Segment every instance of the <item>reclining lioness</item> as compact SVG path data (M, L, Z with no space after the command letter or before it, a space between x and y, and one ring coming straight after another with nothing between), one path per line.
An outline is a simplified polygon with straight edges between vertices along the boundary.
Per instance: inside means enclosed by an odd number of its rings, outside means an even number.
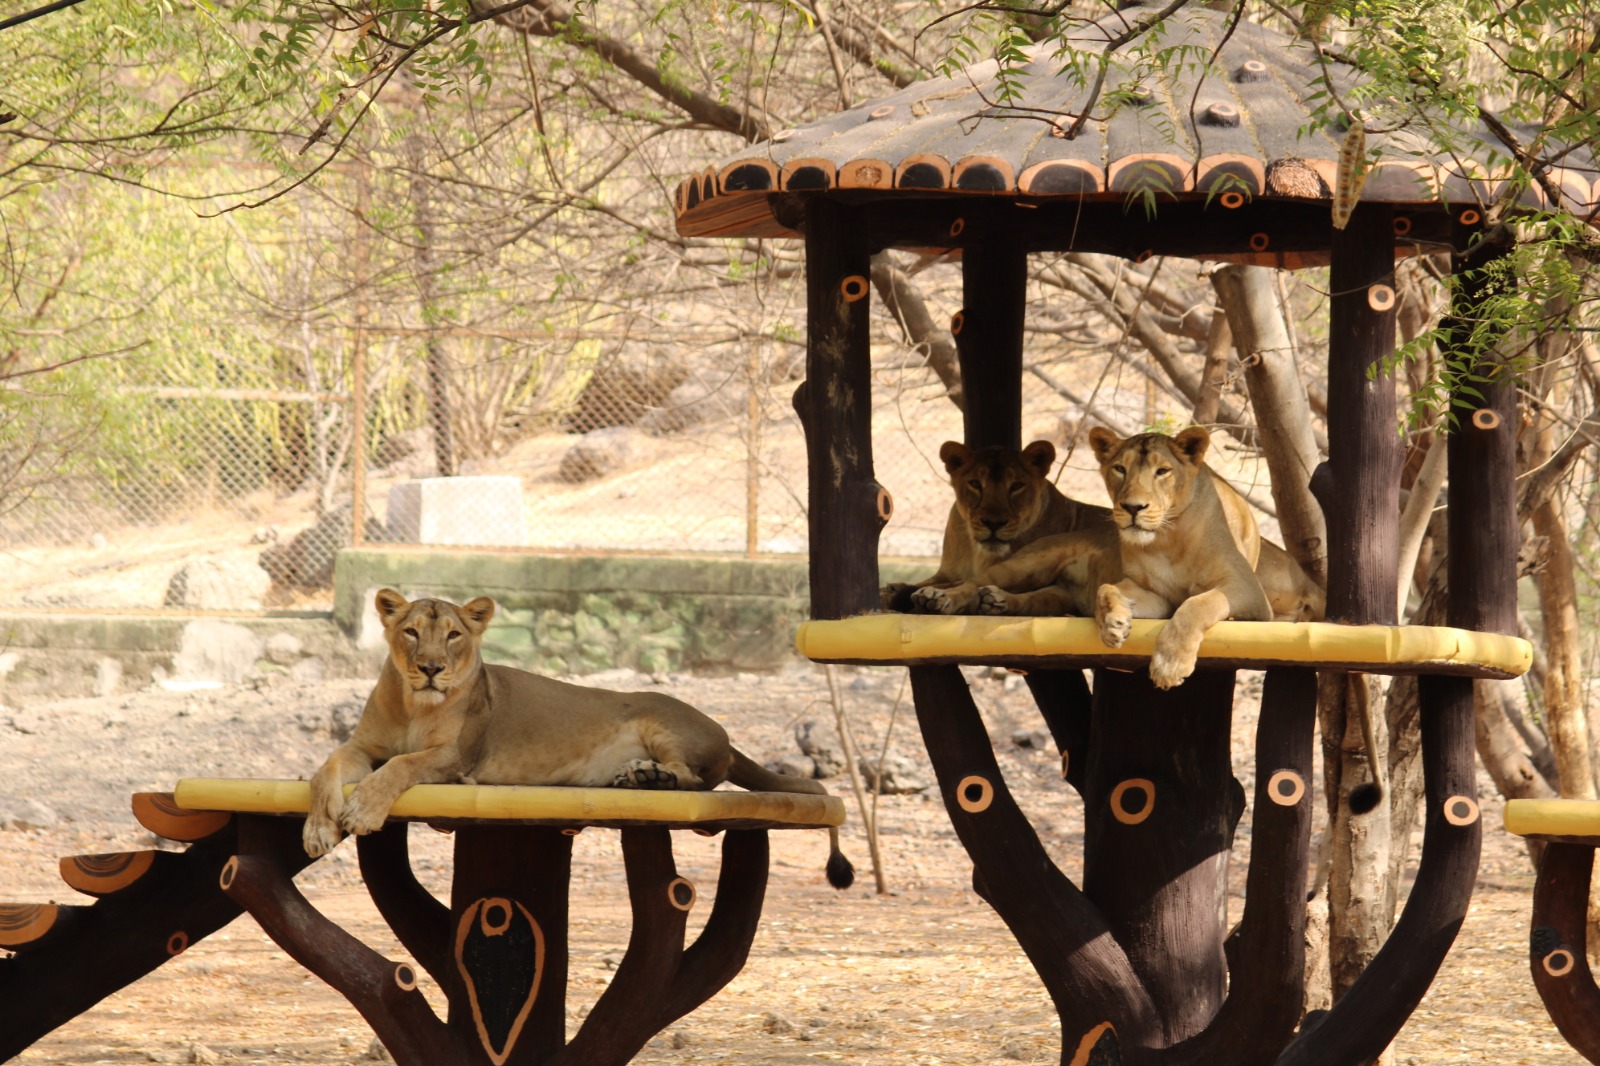
M575 685L480 660L481 637L496 607L484 596L460 606L438 599L407 600L395 590L382 589L374 599L390 651L352 737L333 752L310 782L311 802L302 837L307 854L317 858L331 850L346 832L361 835L380 829L397 797L414 783L468 783L710 790L725 780L751 790L826 794L819 782L772 773L732 747L723 727L690 705L660 692L624 693ZM829 882L841 890L853 882L853 867L839 849L837 829L830 829ZM342 787L354 781L357 785L347 800Z

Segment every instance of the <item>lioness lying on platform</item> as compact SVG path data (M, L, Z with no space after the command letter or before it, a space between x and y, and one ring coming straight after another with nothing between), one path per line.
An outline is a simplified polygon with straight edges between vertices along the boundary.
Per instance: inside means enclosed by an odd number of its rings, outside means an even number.
M960 568L951 562L951 527L946 532L946 553L938 574L917 586L890 586L884 590L887 606L890 589L904 589L910 601L898 609L930 613L1008 615L1093 615L1097 590L1101 584L1115 582L1123 577L1118 534L1109 509L1068 500L1080 525L1070 532L1048 530L1048 518L1032 526L1032 537L1018 550L996 557L969 578L952 582L943 578ZM1286 550L1263 538L1254 569L1272 609L1272 620L1296 622L1321 620L1325 613L1325 593ZM1053 459L1053 448L1042 440L1029 447L1049 449L1045 470ZM1027 453L1008 452L1020 462Z
M1064 495L1048 477L1057 455L1051 442L1038 439L1022 450L995 446L973 449L952 440L942 444L939 455L949 474L955 497L946 523L940 568L934 575L914 584L890 584L880 591L885 609L938 611L937 599L929 600L919 591L946 589L975 581L989 568L1043 537L1082 530L1112 546L1116 537L1106 508L1081 503Z
M725 780L750 790L826 794L819 782L772 773L732 747L723 727L695 708L661 692L624 693L574 685L480 660L481 637L496 607L484 596L460 606L438 599L407 600L395 590L382 589L374 599L390 652L351 738L335 750L310 781L311 801L302 839L307 853L316 858L330 851L346 832L361 835L380 829L397 797L414 783L466 783L710 790ZM853 867L839 849L837 829L830 829L829 882L841 890L853 882ZM342 787L354 781L357 786L346 800Z
M1117 648L1127 639L1132 618L1171 618L1158 635L1149 670L1153 684L1164 689L1178 685L1194 671L1197 651L1206 630L1222 619L1269 621L1273 613L1253 568L1262 549L1256 522L1245 500L1203 462L1210 436L1203 427L1191 427L1174 436L1146 432L1124 440L1098 426L1088 437L1113 503L1112 514L1119 531L1123 579L1098 586L1094 612L1104 644Z

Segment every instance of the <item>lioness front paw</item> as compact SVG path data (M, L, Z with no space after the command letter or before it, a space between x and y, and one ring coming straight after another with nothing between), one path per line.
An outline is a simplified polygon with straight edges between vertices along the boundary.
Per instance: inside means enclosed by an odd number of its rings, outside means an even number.
M345 807L339 818L339 825L351 835L365 835L381 829L387 819L390 803L387 799L378 796L363 783L356 788L347 799Z
M911 595L912 608L919 613L933 613L948 614L957 613L946 590L929 587L916 589Z
M1149 670L1149 675L1153 684L1160 689L1169 689L1177 686L1193 673L1196 663L1195 656L1164 655L1158 650L1152 658Z
M613 781L613 787L621 787L660 790L671 790L677 787L678 779L676 774L652 760L635 759L628 762L619 770Z
M324 815L319 816L308 815L303 827L302 839L305 851L312 858L319 858L331 852L344 836L335 820Z
M1114 585L1101 586L1097 594L1095 608L1095 615L1099 628L1099 634L1103 644L1115 648L1123 645L1131 631L1132 613L1124 598Z
M977 613L985 615L1009 615L1013 613L1013 601L1005 590L993 585L985 585L978 589L976 608Z

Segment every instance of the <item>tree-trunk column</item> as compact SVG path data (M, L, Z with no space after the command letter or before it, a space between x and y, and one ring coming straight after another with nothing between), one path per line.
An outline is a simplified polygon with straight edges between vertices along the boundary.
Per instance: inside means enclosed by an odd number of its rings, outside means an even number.
M976 210L959 220L968 241L963 250L963 308L953 322L963 386L965 443L972 448L997 445L1015 449L1021 447L1021 394L1023 333L1026 305L1027 254L1014 227L989 223L990 213Z
M870 258L861 211L818 196L808 204L805 224L808 328L807 377L795 393L794 404L805 433L808 458L810 594L813 619L845 618L879 608L877 540L891 509L886 492L875 482L872 458L869 326Z

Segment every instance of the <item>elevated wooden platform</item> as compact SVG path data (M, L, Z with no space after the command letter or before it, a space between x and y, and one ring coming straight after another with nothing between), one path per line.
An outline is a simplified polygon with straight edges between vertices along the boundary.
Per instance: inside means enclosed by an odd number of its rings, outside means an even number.
M448 826L456 822L615 828L642 826L702 830L824 828L841 826L845 819L844 801L834 796L742 791L659 791L630 789L431 784L414 786L400 796L391 809L389 818ZM302 816L309 810L310 790L307 781L256 779L185 779L178 782L174 794L177 805L188 810Z
M1147 664L1165 620L1134 620L1129 638L1121 648L1109 648L1100 641L1097 624L1091 618L948 616L882 613L837 620L813 620L800 624L795 642L800 653L815 661L832 663L928 665L958 663L1047 668L1109 667L1134 670ZM1199 651L1199 665L1244 669L1295 666L1386 674L1450 675L1503 680L1521 676L1532 665L1532 646L1520 638L1446 627L1226 621L1209 629Z

